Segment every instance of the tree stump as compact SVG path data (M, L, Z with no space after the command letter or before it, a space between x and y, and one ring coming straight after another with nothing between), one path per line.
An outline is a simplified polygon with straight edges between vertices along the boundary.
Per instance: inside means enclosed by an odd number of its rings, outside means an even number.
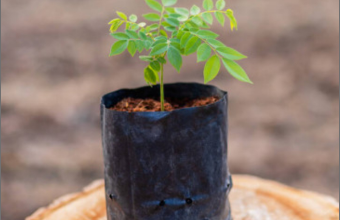
M234 187L230 195L232 210L232 215L234 220L339 220L339 203L333 198L311 192L296 189L271 181L265 180L250 176L234 175ZM106 209L103 180L99 180L86 187L82 192L64 196L58 199L46 208L41 208L31 216L26 218L26 220L106 220Z

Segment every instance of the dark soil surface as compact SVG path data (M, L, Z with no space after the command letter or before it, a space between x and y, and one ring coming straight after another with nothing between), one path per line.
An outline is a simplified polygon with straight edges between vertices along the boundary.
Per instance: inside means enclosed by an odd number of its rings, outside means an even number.
M112 108L111 109L116 111L139 112L154 112L161 111L161 102L157 100L151 99L142 99L130 98L126 98L124 99L118 103ZM191 100L166 100L164 107L165 107L165 111L172 111L178 109L194 107L198 107L207 105L212 104L219 100L219 98L217 97L205 97L207 98L203 98Z

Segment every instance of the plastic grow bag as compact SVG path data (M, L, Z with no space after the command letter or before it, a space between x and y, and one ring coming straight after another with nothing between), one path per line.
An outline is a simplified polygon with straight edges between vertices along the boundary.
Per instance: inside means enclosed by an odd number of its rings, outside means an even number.
M221 99L213 104L201 107L195 107L176 110L169 112L138 112L132 113L116 111L109 109L126 97L141 98L159 98L159 86L134 89L124 89L107 94L102 98L101 109L103 149L108 220L231 220L228 195L232 185L231 177L228 170L227 157L227 127L228 119L227 115L228 101L227 93L215 87L193 83L165 84L165 96L169 98L181 99L185 98L192 99L203 97L217 96Z

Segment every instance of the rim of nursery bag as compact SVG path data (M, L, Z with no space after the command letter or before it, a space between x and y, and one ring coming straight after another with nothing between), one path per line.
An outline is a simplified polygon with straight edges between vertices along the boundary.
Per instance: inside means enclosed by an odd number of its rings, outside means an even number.
M141 112L143 111L135 112L119 111L112 109L113 106L123 99L128 97L144 99L148 98L157 99L159 98L159 85L153 86L154 87L146 86L135 88L128 88L120 89L116 91L109 93L103 96L101 103L102 107L114 112L118 113L127 114L125 113L132 114L162 114L171 112L176 111L182 111L187 110L193 108L202 108L222 102L224 97L228 98L228 92L221 90L215 86L188 82L190 83L169 83L164 85L165 89L168 98L188 98L188 100L192 100L196 98L205 97L209 96L207 93L200 96L194 91L190 91L186 92L186 97L181 96L175 94L174 87L184 87L188 86L201 87L205 87L208 91L213 92L214 95L218 96L219 99L213 103L207 105L201 106L187 107L173 110L169 111L149 111ZM171 92L168 88L172 88Z

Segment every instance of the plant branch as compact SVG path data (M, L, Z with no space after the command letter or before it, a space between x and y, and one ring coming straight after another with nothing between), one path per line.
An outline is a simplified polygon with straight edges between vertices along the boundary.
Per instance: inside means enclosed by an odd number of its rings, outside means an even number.
M165 8L164 6L163 6L160 18L158 30L157 35L159 35L160 34L161 26L164 14Z

